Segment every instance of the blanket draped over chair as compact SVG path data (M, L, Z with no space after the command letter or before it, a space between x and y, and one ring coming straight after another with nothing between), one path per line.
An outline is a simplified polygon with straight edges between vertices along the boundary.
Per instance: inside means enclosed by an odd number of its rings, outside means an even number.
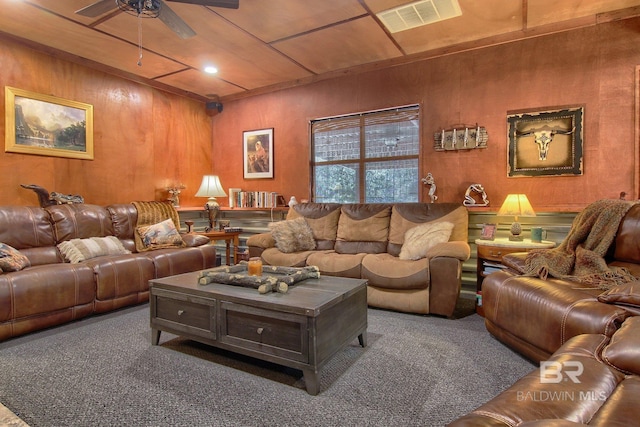
M615 238L620 222L627 212L637 201L629 201L609 199L603 199L589 205L577 215L566 238L557 248L546 250L536 250L529 253L525 261L525 274L545 279L549 276L593 285L605 290L615 285L640 279L630 274L628 270L623 268L608 266L604 257Z
M176 228L180 227L179 215L174 206L170 202L150 201L135 201L131 203L136 207L137 213L137 221L134 235L136 248L138 252L148 250L143 243L138 229L142 227L156 224L164 220L168 219L172 220ZM168 245L168 247L172 247L176 245Z

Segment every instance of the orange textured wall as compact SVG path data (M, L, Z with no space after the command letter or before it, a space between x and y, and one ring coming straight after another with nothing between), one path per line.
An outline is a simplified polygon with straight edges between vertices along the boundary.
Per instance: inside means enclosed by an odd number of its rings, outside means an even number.
M492 209L497 209L508 193L526 193L537 211L576 211L598 198L615 198L623 191L634 198L636 158L634 150L635 66L640 63L640 19L631 19L442 57L383 70L348 76L259 96L227 102L222 113L213 118L213 166L225 187L237 187L247 190L278 191L287 197L309 198L309 123L311 119L416 103L423 106L421 177L431 172L436 179L439 202L462 202L465 191L472 182L484 184ZM584 158L584 176L507 178L507 111L583 105L585 109ZM274 127L274 160L275 178L271 180L244 180L242 169L242 131ZM489 136L488 149L461 152L434 152L433 147L433 132L457 123L478 124L487 128ZM429 187L422 185L422 198L427 200Z
M83 160L10 153L0 150L0 168L2 175L0 182L0 205L38 205L37 197L34 192L22 188L19 184L36 184L60 193L82 195L87 203L101 204L122 203L138 200L162 200L168 197L165 187L181 182L187 186L180 199L184 205L200 205L204 200L194 197L203 174L211 173L211 118L207 115L203 103L167 93L43 54L16 43L3 40L0 46L0 87L8 86L94 105L94 160ZM5 121L1 120L0 126L3 144ZM1 102L0 116L5 117L5 103Z

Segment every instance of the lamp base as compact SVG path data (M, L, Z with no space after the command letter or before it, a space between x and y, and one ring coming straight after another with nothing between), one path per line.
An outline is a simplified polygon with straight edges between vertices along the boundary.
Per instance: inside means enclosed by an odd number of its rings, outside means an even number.
M211 197L205 205L205 209L207 210L209 219L209 227L205 228L205 232L216 231L216 220L219 210L220 206L215 198Z
M521 235L522 229L522 228L520 223L516 221L517 222L513 222L510 229L511 235L509 236L509 240L512 241L523 241L523 239Z

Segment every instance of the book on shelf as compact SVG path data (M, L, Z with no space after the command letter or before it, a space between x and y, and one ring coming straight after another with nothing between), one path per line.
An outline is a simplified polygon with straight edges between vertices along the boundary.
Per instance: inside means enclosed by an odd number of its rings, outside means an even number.
M278 206L278 198L279 194L277 192L255 191L239 191L233 194L235 194L233 205L230 204L231 207L246 208L273 208Z
M236 204L237 194L238 192L242 191L241 188L229 188L228 194L229 200L229 207L231 208L236 207L235 202Z

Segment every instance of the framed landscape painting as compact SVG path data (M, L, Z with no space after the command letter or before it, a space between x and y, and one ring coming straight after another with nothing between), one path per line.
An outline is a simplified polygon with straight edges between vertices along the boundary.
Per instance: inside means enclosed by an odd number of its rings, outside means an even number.
M273 178L273 128L260 130L248 131L243 132L243 149L244 179L269 178Z
M6 86L5 91L5 151L8 152L92 160L94 156L93 143L93 109L92 105Z

